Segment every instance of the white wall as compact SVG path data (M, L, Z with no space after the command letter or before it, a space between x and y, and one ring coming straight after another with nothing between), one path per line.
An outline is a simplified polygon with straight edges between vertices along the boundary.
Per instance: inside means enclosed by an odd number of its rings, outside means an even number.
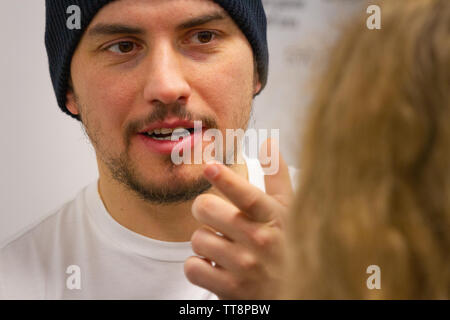
M97 177L95 157L91 146L87 142L78 123L59 111L51 84L44 43L45 17L44 0L0 0L0 37L1 41L0 62L0 108L1 112L0 123L1 158L0 175L1 179L0 190L0 241L39 218L68 200L84 185Z
M0 62L0 143L1 148L0 185L0 242L42 217L72 198L84 186L97 178L98 174L94 152L78 122L59 111L51 84L44 44L45 16L44 0L0 0L0 37L1 41ZM307 101L308 93L301 90L312 58L317 54L324 39L330 36L330 23L334 17L342 17L344 13L354 8L358 0L264 0L269 18L269 39L270 61L269 82L264 92L255 100L254 128L279 128L281 136L281 150L290 164L295 164L298 147L298 135L299 125L296 118Z
M310 96L310 90L307 86L310 75L311 66L321 62L323 51L327 45L335 39L340 23L346 19L349 14L358 10L364 12L362 0L263 0L268 18L268 36L270 61L268 85L261 95L256 99L255 108L254 127L280 129L280 148L284 157L290 165L297 165L297 160L300 149L299 137L300 127L306 105Z

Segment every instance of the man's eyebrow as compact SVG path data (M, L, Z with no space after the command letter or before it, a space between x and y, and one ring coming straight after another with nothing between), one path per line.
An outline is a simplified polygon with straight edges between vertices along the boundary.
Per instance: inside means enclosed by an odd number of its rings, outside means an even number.
M91 28L88 32L88 36L116 35L117 34L125 34L142 35L146 33L144 29L132 26L121 24L111 24L99 23ZM209 14L203 15L186 21L177 26L176 29L178 31L202 25L215 20L221 20L226 19L226 15L220 12L214 12Z

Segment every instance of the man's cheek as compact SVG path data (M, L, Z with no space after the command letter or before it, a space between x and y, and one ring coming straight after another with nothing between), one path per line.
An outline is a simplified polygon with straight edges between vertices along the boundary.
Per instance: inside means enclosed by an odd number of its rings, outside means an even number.
M109 119L126 117L127 114L130 113L132 107L135 100L135 95L132 90L122 86L113 85L109 86L107 82L104 86L96 88L93 98L94 104L102 113L104 117Z

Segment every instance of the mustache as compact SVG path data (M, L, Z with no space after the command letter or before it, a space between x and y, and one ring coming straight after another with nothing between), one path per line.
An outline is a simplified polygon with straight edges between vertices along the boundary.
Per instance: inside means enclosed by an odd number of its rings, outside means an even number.
M163 121L170 115L179 118L180 120L195 121L202 121L202 126L209 128L218 129L217 123L215 119L209 116L202 115L198 115L187 110L186 106L178 102L170 104L166 104L159 102L154 104L155 108L144 118L138 121L131 123L127 131L128 135L129 136L137 132L142 128L144 128L155 122Z

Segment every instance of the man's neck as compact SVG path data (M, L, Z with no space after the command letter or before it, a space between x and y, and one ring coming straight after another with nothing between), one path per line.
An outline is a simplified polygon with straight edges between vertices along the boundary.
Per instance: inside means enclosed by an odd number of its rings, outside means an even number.
M152 204L141 199L132 191L100 170L100 175L98 186L98 191L102 201L107 211L115 221L131 231L156 240L174 242L190 241L193 232L201 226L199 222L195 220L191 212L191 208L194 200L189 201L178 204L160 205L156 204ZM235 172L248 180L248 173L246 163L231 167ZM213 187L206 193L215 194L223 198L223 195Z

